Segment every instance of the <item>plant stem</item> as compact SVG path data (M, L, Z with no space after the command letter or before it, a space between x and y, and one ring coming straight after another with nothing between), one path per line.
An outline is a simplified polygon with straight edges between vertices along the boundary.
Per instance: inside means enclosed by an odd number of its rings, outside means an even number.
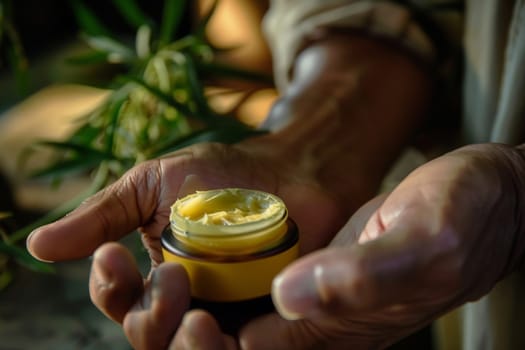
M32 231L40 226L50 223L62 217L82 203L86 198L100 190L107 184L109 177L109 168L107 162L103 161L98 168L95 176L89 188L76 197L60 206L52 210L44 216L28 225L16 231L10 235L8 243L16 243L26 238Z

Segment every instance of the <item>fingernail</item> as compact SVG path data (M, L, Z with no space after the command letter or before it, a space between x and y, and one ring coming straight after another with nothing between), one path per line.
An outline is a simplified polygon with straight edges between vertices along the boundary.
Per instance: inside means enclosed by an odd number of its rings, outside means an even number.
M272 287L272 296L275 306L283 318L290 320L295 320L303 318L308 315L313 315L319 307L321 302L319 295L317 286L318 276L322 271L322 266L316 266L313 268L305 268L298 270L291 270L279 275L274 279Z
M35 233L38 232L38 229L33 230L27 237L26 240L26 247L29 252L31 252L30 245L32 237L33 238Z
M43 262L48 263L54 263L54 261L50 260L43 259L35 254L31 248L31 242L36 235L40 230L40 228L34 230L27 236L26 241L26 248L29 253L36 259Z

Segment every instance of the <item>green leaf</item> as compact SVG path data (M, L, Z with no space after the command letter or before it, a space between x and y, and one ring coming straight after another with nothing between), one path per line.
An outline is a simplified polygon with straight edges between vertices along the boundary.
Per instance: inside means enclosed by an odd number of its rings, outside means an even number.
M21 94L27 91L28 81L28 62L26 57L21 39L12 21L6 16L2 17L2 23L0 23L0 28L2 28L2 39L9 40L9 42L5 52L7 61L15 75L16 84L18 92Z
M125 45L115 40L108 37L100 36L89 36L85 39L89 46L98 51L106 52L108 55L108 62L113 63L132 63L136 60L136 56L134 51L129 48Z
M105 148L106 154L112 154L115 138L115 131L116 131L119 118L121 109L126 99L124 98L117 101L111 107L109 112L110 114L110 118L108 126L106 128L106 144Z
M43 225L56 221L80 205L84 200L104 187L108 183L109 168L106 162L102 162L98 168L90 187L78 196L50 211L45 215L33 222L21 228L13 233L9 236L10 242L15 243L25 238L35 229Z
M204 89L198 76L197 72L196 67L190 55L184 54L186 61L185 59L186 72L188 80L191 95L196 103L198 108L197 113L202 116L205 117L209 115L211 111L204 93Z
M195 64L198 70L203 76L208 77L214 76L218 77L222 77L231 78L249 81L253 82L257 82L271 86L273 85L273 80L272 76L267 74L258 72L241 69L228 65L214 62L208 63L197 61L196 60Z
M108 63L108 56L109 56L107 52L97 51L91 51L91 52L75 56L70 57L66 59L66 63L70 64L79 65L89 64Z
M75 131L68 141L69 142L75 144L84 145L88 145L92 143L100 134L102 132L102 128L92 126L90 123L86 123Z
M100 162L106 158L88 157L80 157L72 159L65 160L54 163L49 166L34 172L29 176L32 178L61 177L66 176L64 175L78 174L92 169L100 163Z
M172 96L167 94L163 92L157 88L148 84L148 83L141 79L134 76L121 76L120 80L121 79L128 82L133 82L143 87L160 100L171 106L177 110L182 114L186 116L194 116L199 117L195 113L191 111L189 107L175 100Z
M155 142L154 143L150 143L148 148L143 151L147 159L150 159L154 157L162 150L176 143L180 139L188 134L191 130L187 123L188 122L187 118L179 118L169 119L163 118L161 121L162 129L171 131L165 134L166 135Z
M253 129L245 126L246 127L214 128L209 128L195 132L183 138L181 138L172 144L165 147L165 148L158 150L154 157L158 157L164 154L172 152L197 143L206 142L219 142L227 144L235 143L243 140L249 137L266 134L265 131Z
M110 159L112 158L111 154L102 152L96 149L90 147L83 144L71 142L42 141L40 141L35 144L39 145L59 149L66 151L73 151L77 152L83 156L99 158L104 159Z
M174 38L177 30L180 24L181 19L183 16L186 6L186 0L165 0L164 4L163 13L163 17L161 23L159 38L159 46L161 47L171 42Z
M39 170L30 175L32 178L53 177L58 177L73 173L79 173L91 169L105 160L109 160L113 159L112 154L102 152L84 145L70 142L39 141L37 144L44 146L51 147L65 152L72 151L77 154L72 158L58 161L43 169Z
M12 281L13 279L13 272L7 269L2 270L0 265L0 291L4 290Z
M124 19L128 24L136 29L145 24L152 26L154 22L141 10L136 0L112 0L113 4L117 9Z
M105 36L110 37L112 36L110 31L105 25L100 22L95 14L85 5L83 1L79 0L70 0L71 5L78 24L85 33L92 36Z
M14 73L16 82L17 91L21 94L28 90L28 83L29 79L28 70L28 64L24 54L15 47L9 47L8 50L8 61Z
M10 256L16 260L20 264L34 271L41 272L50 273L54 272L53 267L48 264L39 261L34 258L25 250L15 245L6 243L0 240L0 253L6 254Z

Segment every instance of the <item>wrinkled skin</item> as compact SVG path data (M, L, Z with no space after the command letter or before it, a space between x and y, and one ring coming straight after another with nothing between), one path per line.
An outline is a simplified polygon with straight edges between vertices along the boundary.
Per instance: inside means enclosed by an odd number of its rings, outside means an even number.
M159 237L162 230L169 222L170 207L178 197L198 189L208 189L226 187L240 187L257 189L277 194L285 200L291 215L297 220L304 235L302 246L306 252L327 243L331 239L315 234L319 232L333 232L344 223L344 213L340 208L355 208L360 203L347 203L342 206L337 193L330 193L315 178L286 169L293 167L286 159L279 159L277 155L279 151L261 150L259 144L265 142L263 137L254 142L250 141L234 146L215 144L199 144L160 159L145 162L129 171L115 183L90 198L74 211L62 220L52 224L53 232L69 228L72 221L77 225L76 234L61 238L65 239L64 246L45 245L38 254L39 258L46 260L61 260L88 256L103 242L117 240L138 227L142 231L146 246L149 250L154 265L161 262ZM58 237L46 236L46 240L54 241ZM69 244L75 247L75 251L71 251ZM270 159L266 153L273 154Z
M525 171L522 151L501 145L484 145L465 148L432 161L409 175L392 193L376 198L361 208L341 230L328 247L305 256L287 268L274 282L273 298L281 315L266 315L246 325L237 340L221 334L218 326L210 315L198 310L186 313L189 297L187 277L180 266L169 263L161 264L144 286L130 254L117 243L105 243L95 252L90 289L95 304L110 317L122 323L131 343L138 349L313 349L382 348L425 325L451 308L484 295L501 279L521 265L523 258L523 209L524 185L521 179ZM43 227L29 242L30 250L42 259L71 258L71 251L85 255L104 241L116 239L126 232L122 228L133 216L147 223L142 230L149 233L146 242L154 261L158 261L158 236L168 213L159 209L163 202L171 203L174 198L159 196L158 171L173 175L171 165L187 160L183 168L202 175L199 179L188 177L184 186L217 185L232 177L238 165L214 167L213 177L205 178L208 160L199 164L197 153L182 154L147 164L133 171L106 191L94 197L54 227ZM226 185L248 185L280 194L294 207L294 202L301 206L300 212L308 212L300 199L287 195L287 189L298 189L296 182L272 188L275 182L254 182L254 177L238 178ZM326 216L306 215L298 220L308 225L338 225L338 220L317 221ZM175 186L173 191L178 192L184 180L181 176L167 176L173 183L159 182L164 186ZM333 202L309 184L305 189L328 205ZM62 241L61 253L50 242ZM142 186L151 186L149 191L134 191ZM121 203L142 203L141 207L125 205ZM70 234L72 226L76 232L75 237ZM319 206L310 208L318 214ZM217 169L226 172L224 179ZM100 230L92 229L100 224Z
M64 260L87 256L95 251L90 281L90 294L95 305L110 318L122 323L129 339L136 349L159 349L163 347L176 329L189 301L188 281L184 271L178 266L169 265L157 269L144 285L133 258L129 252L116 243L103 243L117 240L139 226L144 244L148 250L154 267L162 262L160 242L161 231L167 225L170 207L180 193L201 189L209 189L219 187L248 187L274 193L283 198L302 231L301 246L304 253L326 244L343 223L347 214L338 208L344 208L338 202L337 194L330 194L312 178L283 175L292 173L283 171L289 165L277 162L274 156L271 163L262 156L255 157L257 151L248 144L229 146L214 144L202 144L176 153L163 159L147 162L131 170L118 181L89 199L65 218L55 223L41 228L30 237L28 244L30 251L42 260Z
M439 158L418 169L406 178L392 193L375 198L360 209L337 235L328 247L304 257L287 268L274 282L273 297L282 316L270 315L252 322L242 330L237 346L230 338L222 336L212 318L201 312L188 313L173 342L175 349L328 349L383 348L425 325L456 306L483 296L501 279L522 265L524 245L523 208L525 189L523 181L525 166L523 151L500 145L484 145L465 148Z

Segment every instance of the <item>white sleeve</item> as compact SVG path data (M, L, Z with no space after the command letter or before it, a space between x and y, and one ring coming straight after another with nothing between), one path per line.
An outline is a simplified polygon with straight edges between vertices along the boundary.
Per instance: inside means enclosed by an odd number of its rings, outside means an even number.
M402 6L389 1L369 0L271 0L271 5L263 21L263 29L272 52L276 85L282 91L288 85L292 66L295 58L305 41L312 38L320 29L329 28L351 28L364 30L371 34L394 39L401 44L426 60L432 60L435 54L435 49L432 42L412 18L410 10Z

